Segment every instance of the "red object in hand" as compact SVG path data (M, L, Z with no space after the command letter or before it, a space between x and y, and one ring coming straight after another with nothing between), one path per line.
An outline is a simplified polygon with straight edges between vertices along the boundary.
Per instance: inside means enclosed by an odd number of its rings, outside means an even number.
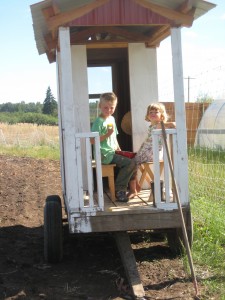
M136 153L127 151L115 151L116 154L127 157L131 159L135 157Z

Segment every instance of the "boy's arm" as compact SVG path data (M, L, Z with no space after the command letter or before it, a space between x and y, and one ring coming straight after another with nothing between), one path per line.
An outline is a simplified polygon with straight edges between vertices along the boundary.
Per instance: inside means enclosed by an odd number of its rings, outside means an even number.
M121 149L118 143L118 140L117 142L117 149L115 150L120 151L121 151Z
M114 121L115 132L116 138L116 151L121 151L120 145L119 145L117 137L118 131L115 121L115 118Z
M113 128L112 129L108 129L107 133L102 135L100 135L100 142L101 142L108 138L113 132L114 131ZM92 138L90 140L92 145L93 143L94 145L94 138Z
M111 136L111 135L113 132L114 131L112 127L111 129L108 129L107 133L100 136L100 142L104 141L106 139L110 136Z

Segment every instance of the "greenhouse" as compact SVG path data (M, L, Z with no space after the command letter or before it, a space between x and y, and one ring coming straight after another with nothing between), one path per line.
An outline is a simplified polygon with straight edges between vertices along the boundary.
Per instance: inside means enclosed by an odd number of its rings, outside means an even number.
M225 117L224 119L225 111L225 100L216 100L210 105L203 115L196 134L195 145L196 146L218 150L224 150L225 148Z

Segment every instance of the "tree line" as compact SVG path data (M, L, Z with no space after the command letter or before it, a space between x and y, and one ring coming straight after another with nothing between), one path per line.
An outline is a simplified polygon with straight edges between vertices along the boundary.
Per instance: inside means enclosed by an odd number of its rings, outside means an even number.
M58 125L58 105L51 91L50 87L48 87L46 93L45 99L42 104L41 102L33 103L34 102L26 103L23 100L19 103L13 103L9 102L0 104L0 122L12 124L21 123L29 123L41 125L41 124L46 125Z

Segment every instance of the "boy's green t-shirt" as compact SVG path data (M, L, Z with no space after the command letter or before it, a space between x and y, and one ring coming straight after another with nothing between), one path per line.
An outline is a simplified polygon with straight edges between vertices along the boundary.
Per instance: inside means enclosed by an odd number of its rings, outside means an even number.
M106 119L100 118L102 117L97 117L92 126L91 131L94 132L99 132L99 136L106 134L108 130L107 127L108 124L113 124L114 131L111 136L110 136L100 143L100 147L102 164L110 164L112 160L116 150L118 149L118 144L117 137L118 131L116 125L115 120L113 116L111 116Z

